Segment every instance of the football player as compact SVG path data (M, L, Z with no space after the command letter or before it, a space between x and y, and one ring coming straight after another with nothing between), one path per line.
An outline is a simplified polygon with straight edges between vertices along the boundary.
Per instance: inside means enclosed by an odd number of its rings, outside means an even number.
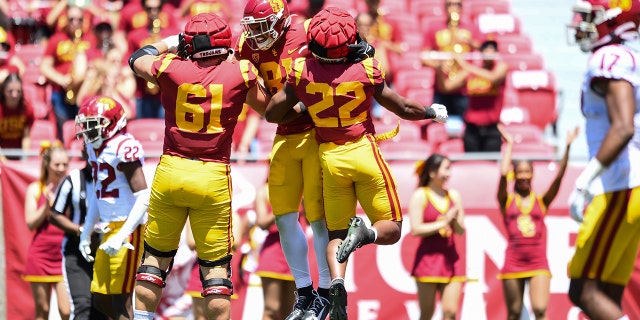
M296 287L296 300L292 311L285 320L325 318L329 309L329 288L331 279L325 253L328 241L322 198L321 170L318 155L318 145L315 139L315 129L310 116L306 112L300 115L292 114L294 119L277 127L270 157L270 166L268 180L269 197L286 262L294 278ZM292 24L287 3L283 0L248 0L241 23L244 29L237 46L237 55L239 59L246 59L255 65L263 79L268 90L273 94L281 90L294 62L300 58L309 56L306 40L306 25L302 23ZM303 229L299 222L299 209L303 198L306 217L313 231L313 242L319 274L317 292L313 286L308 259L308 243ZM266 309L274 309L267 305Z
M386 245L396 243L401 235L402 216L396 185L389 166L383 158L378 147L370 110L372 96L385 107L404 119L412 120L433 119L440 122L446 121L447 115L445 105L426 106L402 97L387 87L381 63L368 55L368 45L359 39L354 18L344 10L331 7L322 10L311 19L306 40L314 58L298 59L292 67L283 89L274 95L267 108L266 117L269 122L280 122L294 112L293 108L299 100L304 104L315 125L316 138L318 142L323 182L323 197L330 242L326 250L332 279L330 290L331 309L330 316L333 320L347 319L347 297L344 281L347 259L356 248L371 243ZM365 226L363 219L354 217L358 200L373 224L371 228Z
M576 180L569 202L571 216L582 223L576 241L576 250L569 267L570 286L569 297L590 319L629 319L621 309L621 298L634 268L640 240L640 75L637 64L640 59L640 52L624 43L629 40L637 39L640 22L640 1L628 1L586 0L577 2L573 9L573 18L569 28L582 51L590 53L586 74L582 87L581 110L586 119L586 136L590 160Z
M212 319L229 319L233 289L230 264L234 240L232 231L230 159L232 135L245 101L262 115L269 97L258 83L257 70L247 61L235 61L231 60L231 30L227 23L213 13L203 13L194 16L186 24L183 33L143 47L132 54L129 63L135 74L160 87L162 104L165 109L165 136L163 152L153 180L149 208L149 217L145 233L145 252L136 278L135 319L152 319L161 297L166 277L179 244L180 236L186 221L190 219L201 272L202 292L207 308L207 318Z
M147 209L149 193L143 170L144 154L142 146L132 135L125 133L126 121L125 111L120 103L108 96L97 96L82 104L76 117L77 134L83 137L93 177L95 196L88 195L88 212L80 236L79 248L85 259L91 263L94 259L91 255L91 235L94 229L104 234L95 258L91 288L97 308L112 319L133 318L131 299L134 286L135 269L139 262L142 252L142 228L141 224Z

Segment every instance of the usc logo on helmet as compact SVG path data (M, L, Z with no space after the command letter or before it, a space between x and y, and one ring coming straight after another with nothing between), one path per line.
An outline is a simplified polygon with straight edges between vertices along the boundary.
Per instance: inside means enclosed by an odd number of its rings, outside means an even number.
M270 4L273 11L274 12L279 12L284 6L284 5L282 0L269 0L269 4Z
M103 113L112 109L115 108L116 104L115 100L111 99L113 98L103 96L103 97L98 98L96 101L96 105L97 107L100 111L100 113Z
M628 11L631 9L632 5L632 0L609 0L609 7L612 8L619 8L623 11Z

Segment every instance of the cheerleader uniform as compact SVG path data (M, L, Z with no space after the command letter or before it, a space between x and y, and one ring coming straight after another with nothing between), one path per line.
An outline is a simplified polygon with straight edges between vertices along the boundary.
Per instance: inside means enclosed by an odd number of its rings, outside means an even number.
M465 281L464 268L462 264L461 258L457 251L453 235L453 229L449 225L442 228L435 234L421 238L419 245L416 252L412 273L417 282L430 283L445 283ZM423 218L423 222L432 222L444 219L446 212L454 205L447 192L444 201L437 201L432 196L429 187L424 187L426 202L424 205Z
M533 192L529 196L532 201L525 208L522 204L522 199L520 195L514 194L509 194L506 205L507 208L503 217L505 226L508 234L508 243L505 255L505 262L500 274L498 276L499 279L511 279L528 278L539 275L546 275L551 277L546 254L546 227L544 221L547 209L543 203L542 199Z

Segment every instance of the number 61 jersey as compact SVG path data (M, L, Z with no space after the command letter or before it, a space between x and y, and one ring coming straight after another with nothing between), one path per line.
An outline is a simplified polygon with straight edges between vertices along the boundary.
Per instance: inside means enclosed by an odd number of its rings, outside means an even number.
M164 54L157 58L152 65L152 72L155 76L162 92L161 101L165 111L165 133L163 153L185 158L226 163L230 163L232 136L248 92L253 87L257 85L257 69L247 61L222 61L218 66L200 67L197 62L184 59L174 54Z
M586 135L590 158L594 157L598 151L611 125L608 115L606 102L601 92L592 86L593 82L598 79L625 80L633 86L635 98L635 111L634 116L635 134L627 146L622 151L616 160L591 184L590 191L594 195L633 188L640 185L640 144L640 64L640 53L630 47L620 44L614 44L605 46L595 51L589 59L587 75L582 86L582 111L586 119Z
M134 138L131 134L120 132L105 142L101 148L96 151L91 144L86 144L88 156L88 161L92 168L92 172L100 219L101 222L125 221L128 217L132 207L135 202L135 198L131 189L126 175L119 168L122 163L126 163L140 161L144 166L144 151L139 141Z

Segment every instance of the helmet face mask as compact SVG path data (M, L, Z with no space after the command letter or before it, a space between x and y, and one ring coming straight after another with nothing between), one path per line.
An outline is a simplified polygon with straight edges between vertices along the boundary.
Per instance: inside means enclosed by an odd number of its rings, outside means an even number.
M95 148L99 148L103 146L104 142L112 137L126 126L126 119L123 107L120 103L109 97L103 96L97 96L84 103L80 108L78 114L75 119L76 127L76 135L82 137L85 144L90 144Z
M269 50L279 38L284 34L284 30L290 22L290 18L288 8L286 4L283 0L250 0L245 7L244 15L240 22L244 30L244 36L249 47L253 50Z

